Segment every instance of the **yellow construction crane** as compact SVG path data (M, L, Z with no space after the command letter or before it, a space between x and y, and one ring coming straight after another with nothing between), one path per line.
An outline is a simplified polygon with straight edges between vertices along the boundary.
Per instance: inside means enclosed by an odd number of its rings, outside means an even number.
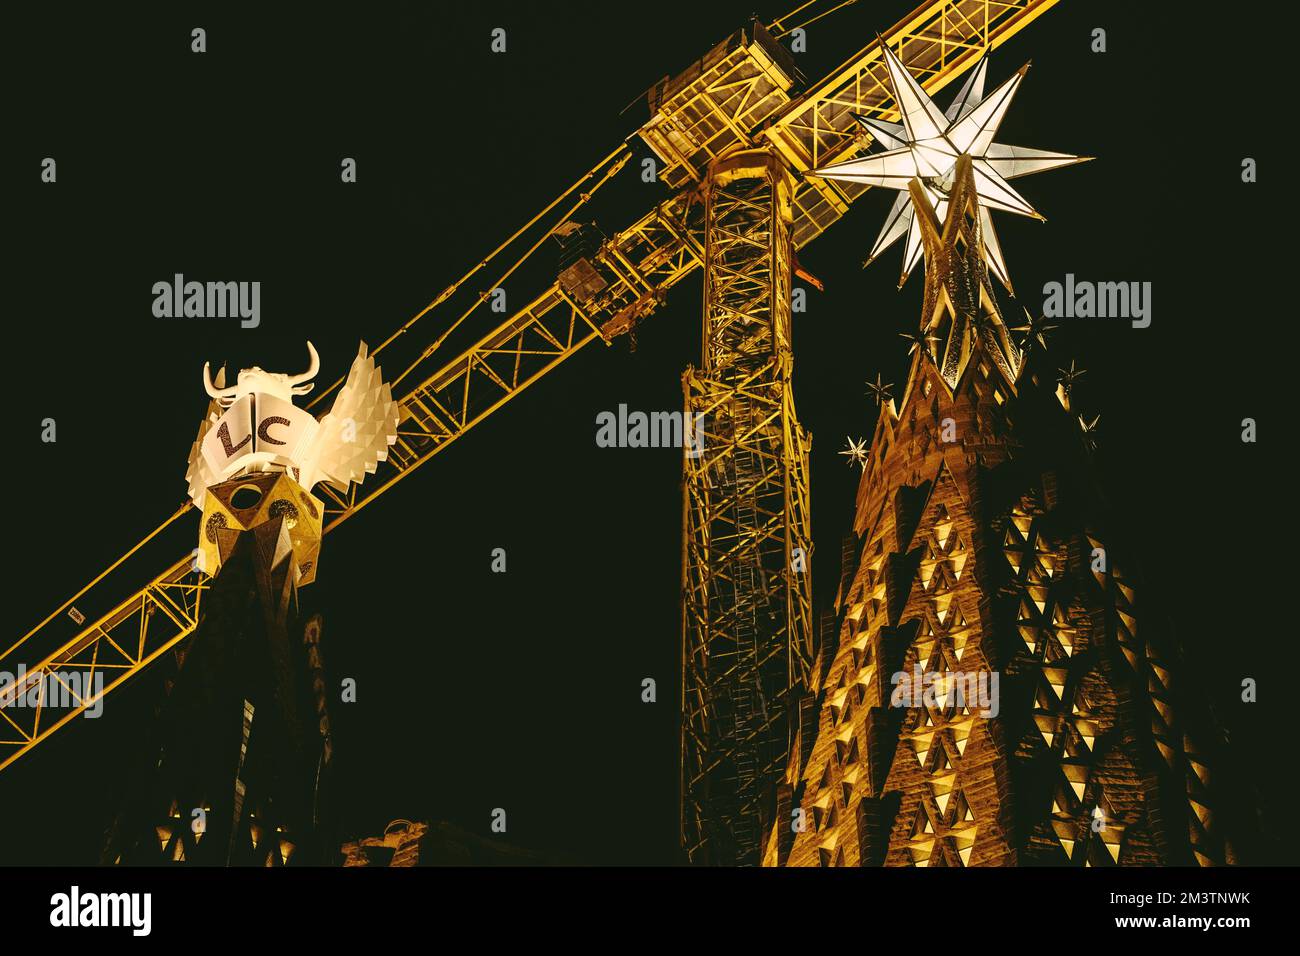
M790 53L776 41L856 1L812 0L767 25L756 21L724 39L683 72L650 88L650 119L635 133L658 157L658 179L674 193L595 248L582 250L538 296L452 358L445 343L469 318L482 316L491 291L468 293L509 250L516 258L481 289L497 288L552 236L564 236L596 192L624 169L634 150L624 141L372 352L384 358L402 409L399 436L374 480L342 494L323 487L328 534L584 346L628 333L657 309L670 289L698 267L706 273L702 364L685 375L686 412L705 416L705 453L686 460L683 561L683 691L682 839L692 860L753 861L759 840L758 803L790 741L789 711L805 693L813 646L810 578L802 564L809 556L807 438L795 417L790 390L790 284L794 253L836 222L867 186L802 176L806 171L854 156L871 142L854 115L897 119L876 37L864 27L862 49L818 81L801 85ZM47 739L97 700L68 686L59 701L45 699L46 688L68 670L102 674L105 696L185 640L198 623L209 580L187 554L93 621L83 619L76 605L106 607L111 576L190 510L188 502L0 655L0 671L25 674L0 692L0 771ZM881 36L930 92L939 89L1056 4L1057 0L928 0ZM416 324L446 304L474 300L423 347L415 343ZM59 635L65 614L80 628L70 640ZM341 384L340 380L316 397L313 407Z

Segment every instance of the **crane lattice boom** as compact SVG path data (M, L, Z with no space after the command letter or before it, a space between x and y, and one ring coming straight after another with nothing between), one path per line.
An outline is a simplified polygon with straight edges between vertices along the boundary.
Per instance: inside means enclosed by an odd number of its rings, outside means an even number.
M325 533L333 530L587 344L600 340L608 344L655 312L670 289L703 264L703 212L698 188L715 158L741 149L770 148L797 174L854 156L870 143L852 115L898 118L874 37L838 68L799 92L777 60L788 55L759 24L728 37L683 74L650 90L651 119L636 132L664 162L658 178L678 191L569 267L535 298L448 362L438 350L447 333L435 339L397 379L402 416L398 439L375 479L345 495L327 491ZM180 644L197 626L209 580L187 555L66 640L60 633L65 612L75 613L75 601L101 606L108 576L190 510L185 505L0 656L0 671L26 674L0 691L0 771L40 744L97 700L65 685L61 700L46 699L51 677L72 670L102 674L104 696ZM930 0L882 36L927 90L936 91L974 64L985 48L1002 44L1053 6L1058 0ZM800 249L836 221L867 186L804 177L795 183L792 198L792 244ZM622 169L633 152L625 142L578 180L560 199L586 188L594 190ZM374 351L377 355L448 298L449 289ZM545 234L553 234L588 197L583 192ZM789 32L779 20L778 36Z

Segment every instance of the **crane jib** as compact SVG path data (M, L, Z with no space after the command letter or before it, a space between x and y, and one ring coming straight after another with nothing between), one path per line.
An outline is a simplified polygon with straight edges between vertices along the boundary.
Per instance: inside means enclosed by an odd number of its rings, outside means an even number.
M680 207L697 182L684 162L677 165L690 185L609 240L604 287L592 302L580 301L557 284L402 397L402 432L367 497L337 496L325 489L334 518L327 530L371 501L586 344L603 338L601 324L623 315L622 333L650 314L669 288L700 264L694 238L667 211ZM0 654L0 670L14 671L21 660L32 674L77 661L112 662L103 693L108 694L182 642L197 625L200 601L210 583L186 554L142 587L115 603L108 593L97 604L109 607L70 638L57 637L55 625L65 613L76 622L80 613L72 603L99 597L107 577L189 510L186 504L70 599ZM745 130L745 139L763 139L796 174L850 155L862 145L853 128L855 112L890 118L894 107L883 79L872 23L862 23L863 50L818 80L756 127ZM922 77L922 85L932 93L962 73L987 47L1000 45L1055 5L1059 0L929 0L882 34L885 43ZM822 233L866 188L800 178L793 199L792 245L798 249ZM41 708L16 711L0 700L0 771L52 735L80 711L44 715ZM485 389L483 399L470 394L477 386ZM758 85L771 80L770 74L753 78ZM231 427L230 436L236 444L240 435ZM593 280L583 284L584 289L601 285Z

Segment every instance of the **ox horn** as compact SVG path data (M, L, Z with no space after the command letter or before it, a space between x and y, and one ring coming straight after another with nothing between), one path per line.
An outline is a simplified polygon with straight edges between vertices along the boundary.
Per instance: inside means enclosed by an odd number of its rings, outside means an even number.
M315 377L319 369L319 357L312 343L308 340L307 345L310 357L310 364L308 369L299 375L289 376L287 380L288 384L292 386L306 382Z
M210 370L210 363L205 362L203 372L205 389L210 398L216 400L220 400L232 398L236 391L236 387L217 388L213 383Z

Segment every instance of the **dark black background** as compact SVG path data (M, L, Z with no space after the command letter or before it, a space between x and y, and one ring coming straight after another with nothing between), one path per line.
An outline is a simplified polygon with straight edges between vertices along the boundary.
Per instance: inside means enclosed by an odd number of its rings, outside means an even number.
M183 501L185 460L203 407L202 362L299 371L309 336L323 355L323 383L343 374L360 338L376 345L646 119L644 99L619 112L659 77L679 71L755 12L767 20L783 5L665 0L657 4L485 2L259 9L216 5L6 13L6 318L5 625L16 640ZM336 707L340 828L345 836L377 834L392 817L444 819L486 835L492 807L508 810L508 841L565 860L599 863L675 863L681 458L669 450L599 450L592 439L598 410L680 408L680 373L699 353L699 276L692 277L630 342L592 345L331 536L304 605L326 614L325 650L331 674L358 680L359 703ZM998 229L1019 292L1037 310L1043 283L1064 277L1153 282L1154 324L1140 331L1119 320L1066 320L1052 347L1088 370L1075 391L1081 410L1101 415L1099 465L1152 600L1171 618L1257 784L1283 860L1282 806L1294 787L1294 762L1282 717L1295 673L1291 477L1280 452L1289 422L1279 401L1294 305L1272 229L1293 178L1271 138L1284 100L1267 31L1187 5L1063 1L993 55L992 81L1035 59L998 140L1093 155L1097 161L1018 183L1049 223L999 216ZM850 523L856 476L835 453L875 423L864 380L900 381L922 288L919 274L897 293L898 247L867 271L857 268L892 197L874 191L799 257L828 287L796 321L796 402L811 433L816 600L827 606L838 574L838 542ZM103 720L77 722L0 774L0 863L92 863L115 786L157 687L148 676L108 699ZM261 280L263 323L153 318L151 285L178 272L202 280ZM863 2L812 26L800 69L816 78L899 19L911 4ZM612 234L667 193L626 172L597 221ZM194 515L103 597L117 600L193 546ZM437 311L411 333L427 343L454 318ZM516 307L542 288L540 275L506 285ZM359 183L339 183L341 157L358 159ZM1259 680L1260 704L1239 702L1244 676ZM1240 183L1242 157L1259 160L1260 183ZM1260 444L1240 442L1242 417L1258 419ZM58 184L38 181L42 157L58 159ZM509 573L489 573L492 548L507 548ZM641 704L640 681L657 678L660 702ZM192 27L208 29L208 53L190 53ZM489 31L507 28L508 53L490 53ZM1109 52L1089 52L1092 28L1108 30ZM58 420L58 443L39 441L44 417Z

